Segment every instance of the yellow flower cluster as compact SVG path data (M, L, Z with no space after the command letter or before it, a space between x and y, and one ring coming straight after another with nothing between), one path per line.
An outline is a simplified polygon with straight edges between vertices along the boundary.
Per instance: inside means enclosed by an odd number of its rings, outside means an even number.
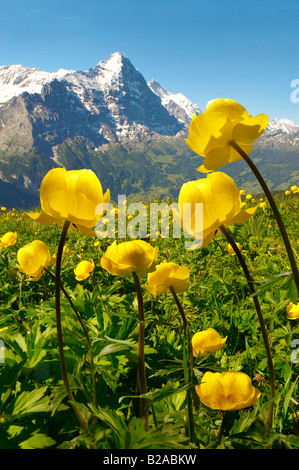
M292 185L289 189L285 191L285 195L298 194L299 192L299 187L296 185Z

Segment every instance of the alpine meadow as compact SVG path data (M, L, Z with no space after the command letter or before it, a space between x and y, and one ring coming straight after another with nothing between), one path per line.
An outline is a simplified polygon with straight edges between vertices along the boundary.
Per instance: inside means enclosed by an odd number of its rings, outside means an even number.
M0 79L22 74L28 89L5 95L5 102L0 108L0 116L4 125L0 130L1 188L9 190L0 202L0 449L98 449L105 450L144 449L169 449L183 451L189 463L187 452L205 449L299 449L298 365L299 361L299 281L298 260L299 244L298 129L290 122L269 122L267 114L252 115L241 103L225 97L209 101L204 112L184 97L166 92L156 80L147 83L123 54L116 53L87 72L60 70L55 76L19 66L0 67ZM153 230L153 207L158 211Z

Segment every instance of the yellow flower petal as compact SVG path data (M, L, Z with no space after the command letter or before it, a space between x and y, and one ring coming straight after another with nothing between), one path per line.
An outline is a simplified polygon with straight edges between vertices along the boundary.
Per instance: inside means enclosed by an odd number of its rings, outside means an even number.
M17 257L18 262L17 267L21 272L30 276L32 281L38 280L41 276L44 269L45 268L55 263L56 261L55 255L51 257L48 247L41 241L39 240L35 240L29 243L18 250Z
M101 266L110 273L114 275L124 276L130 273L134 272L143 277L148 272L154 270L157 261L158 251L157 247L153 248L150 244L142 240L133 240L117 244L115 240L107 249L105 254L101 259Z
M241 155L232 147L232 142L235 141L247 155L254 149L253 143L260 137L267 127L268 123L268 118L264 113L254 117L250 115L242 105L235 101L230 99L219 99L209 102L204 113L193 117L189 129L189 135L186 141L187 145L196 153L206 158L203 163L197 170L204 173L217 170L222 166L230 162L238 161L242 159Z
M103 194L101 183L93 171L85 169L68 171L64 168L54 168L48 172L41 183L40 194L41 206L43 210L43 214L32 213L28 215L34 220L44 225L48 225L54 223L62 223L67 220L84 233L95 236L95 232L90 232L87 230L95 226L100 217L97 213L97 208L99 204L109 202L110 198L110 191L109 189Z
M47 214L41 213L26 213L31 219L37 222L42 225L50 225L54 223L58 223L61 222L60 219L56 219L53 217Z
M250 377L246 373L231 371L219 373L215 373L207 371L203 376L200 385L196 386L195 388L198 395L203 404L204 404L212 409L225 410L238 410L252 406L259 398L261 394L258 388L253 387Z
M286 310L287 314L287 318L290 320L294 320L299 318L299 302L296 303L298 304L294 304L293 302L290 302L287 307Z
M251 144L257 140L264 132L267 128L269 120L267 114L261 114L254 117L251 116L243 120L234 127L233 132L233 139L240 144Z
M240 121L249 117L247 110L239 103L234 100L226 98L220 98L209 101L206 107L206 111L210 112L214 112L221 113L227 117L232 123L236 123Z
M199 154L204 156L211 150L215 148L222 147L228 144L228 142L232 140L232 134L233 126L225 115L221 113L212 113L206 112L200 114L192 119L189 129L189 135L186 142L190 149Z
M207 330L201 331L194 334L192 338L192 346L193 354L196 358L200 352L202 356L210 352L214 352L223 348L225 345L227 337L221 338L218 332L212 328L208 328Z
M164 262L157 266L155 270L147 275L148 284L143 286L147 291L153 295L158 295L162 293L169 292L170 285L176 293L181 293L188 289L189 285L189 268L186 266L181 266L175 263L169 262L170 263Z
M181 211L181 221L185 232L189 234L199 233L202 227L203 242L202 247L206 246L214 237L217 233L217 231L221 225L227 226L237 223L244 223L249 219L257 208L251 208L245 211L241 211L241 200L238 188L232 178L221 172L208 173L206 178L187 182L181 188L179 195L178 201ZM203 216L203 227L196 226L196 204L202 204ZM188 211L188 205L189 203L190 213L190 217Z
M17 232L6 232L0 239L0 249L2 249L11 246L15 244L17 240Z
M79 281L84 280L89 277L92 271L94 270L95 266L95 265L93 261L83 260L78 264L74 270L75 278Z

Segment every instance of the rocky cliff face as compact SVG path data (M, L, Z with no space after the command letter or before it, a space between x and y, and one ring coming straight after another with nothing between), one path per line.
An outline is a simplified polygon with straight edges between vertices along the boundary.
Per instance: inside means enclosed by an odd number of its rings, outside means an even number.
M37 73L35 69L20 68L16 69L20 75L16 76L15 66L5 68L0 75L1 84L0 103L2 98L0 110L0 144L4 150L5 143L10 143L12 137L17 140L30 139L38 149L49 151L52 143L55 147L66 138L81 137L88 140L95 147L117 140L139 141L146 136L163 135L174 136L185 126L161 104L161 100L150 88L141 74L133 66L127 57L120 53L115 53L106 61L101 62L95 67L87 71L56 74Z

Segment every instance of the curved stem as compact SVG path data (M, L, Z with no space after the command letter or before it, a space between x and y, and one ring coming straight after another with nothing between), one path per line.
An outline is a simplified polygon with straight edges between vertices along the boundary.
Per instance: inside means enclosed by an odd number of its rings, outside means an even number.
M183 322L185 332L187 330L188 326L188 322L184 311L179 300L175 291L173 287L171 286L170 285L169 289L173 296L177 306Z
M173 296L177 306L182 318L184 329L185 336L184 355L184 376L186 382L192 385L193 381L192 377L193 359L192 343L189 329L189 325L183 308L181 304L173 287L170 285L169 289ZM193 413L192 406L192 396L191 389L188 389L186 393L187 395L187 402L188 424L188 431L190 442L194 443L195 439L194 432ZM185 362L187 362L186 368L185 366Z
M94 364L92 351L91 344L88 332L85 327L83 322L78 312L69 295L61 283L60 287L68 301L69 301L70 305L76 316L82 328L86 338L88 345L89 350L92 375L93 390L95 406L97 404L94 374ZM56 278L55 275L50 271L46 268L45 267L45 272L47 272L52 278L55 282Z
M142 291L138 275L133 271L133 276L136 290L137 294L138 304L139 333L138 342L137 358L138 362L138 371L139 385L140 395L147 394L146 372L145 368L144 347L144 336L145 332L144 313L144 308ZM149 400L144 399L146 398L141 398L141 418L145 420L146 426L147 427L149 406L150 406Z
M269 406L267 419L266 420L266 424L269 429L273 428L272 427L273 415L273 400L275 393L275 373L272 355L270 346L269 339L264 320L261 310L260 304L255 290L254 284L242 254L238 247L233 238L223 225L219 227L221 231L225 236L227 240L231 245L234 250L243 270L245 276L251 293L252 294L259 321L267 356L267 360L269 372L270 382L270 398L271 402Z
M60 296L60 289L61 285L60 278L61 268L62 254L67 232L70 225L70 221L65 221L62 232L57 252L56 261L55 291L56 324L58 341L58 345L61 368L62 377L65 388L69 399L72 403L72 406L79 422L83 429L86 430L87 429L87 425L86 421L78 407L74 404L75 400L70 387L64 355L63 347L62 330L61 319Z
M299 296L299 273L298 269L294 255L287 232L284 225L281 215L277 207L273 197L267 185L259 171L255 165L249 157L235 141L232 141L230 144L242 157L251 169L261 186L268 200L275 217L283 239L289 260L293 274L298 294Z

